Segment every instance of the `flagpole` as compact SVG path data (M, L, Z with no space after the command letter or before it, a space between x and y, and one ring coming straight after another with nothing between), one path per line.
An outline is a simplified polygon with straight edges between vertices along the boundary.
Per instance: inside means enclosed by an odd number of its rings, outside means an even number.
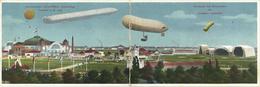
M73 66L75 63L75 61L73 57L71 57L73 61ZM73 73L74 71L74 66L73 68Z
M62 69L63 65L63 61L62 56L60 61L61 61L60 65L61 63L60 67L61 65L61 73L63 70Z
M48 58L48 72L50 72L50 58Z
M87 71L87 63L88 65L87 61L87 57L86 60L86 73Z
M33 55L33 72L35 72L35 57Z

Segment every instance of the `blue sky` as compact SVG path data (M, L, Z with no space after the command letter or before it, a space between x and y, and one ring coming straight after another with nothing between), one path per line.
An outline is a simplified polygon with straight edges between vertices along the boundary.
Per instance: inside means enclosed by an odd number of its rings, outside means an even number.
M75 44L79 46L100 46L102 41L104 46L113 46L121 44L127 46L128 44L128 31L122 24L121 20L123 16L128 14L128 3L56 3L18 3L3 3L3 43L13 40L15 37L19 37L18 41L23 41L36 35L34 28L38 28L38 35L49 40L62 42L65 38L71 41L71 36L74 36ZM139 41L142 36L142 32L132 31L132 44L144 46L191 46L196 47L201 44L207 44L210 46L233 45L245 44L256 47L257 35L257 22L256 24L257 8L256 3L132 3L133 11L133 15L145 18L156 19L168 25L169 29L165 34L165 37L161 37L159 33L146 33L149 39L145 42ZM116 13L108 15L98 16L80 20L74 21L51 24L45 24L41 18L49 15L79 11L110 7L118 9ZM36 16L31 20L26 20L23 15L26 8L33 8L36 12ZM207 32L203 32L203 26L210 20L214 21L215 25ZM71 6L74 8L50 8L52 6ZM202 14L200 13L211 12L218 12L222 14ZM200 6L216 6L214 7L198 7ZM44 7L49 6L49 8Z

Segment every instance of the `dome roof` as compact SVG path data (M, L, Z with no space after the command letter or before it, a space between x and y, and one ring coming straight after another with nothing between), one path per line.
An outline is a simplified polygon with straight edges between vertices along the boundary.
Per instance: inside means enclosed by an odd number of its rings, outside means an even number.
M54 42L52 41L50 41L41 37L37 35L38 36L35 36L24 41L24 45L37 45L41 42L39 41L44 41L47 43L45 44L50 44Z
M216 49L223 49L229 52L232 52L234 48L233 46L225 45L224 45L221 47Z

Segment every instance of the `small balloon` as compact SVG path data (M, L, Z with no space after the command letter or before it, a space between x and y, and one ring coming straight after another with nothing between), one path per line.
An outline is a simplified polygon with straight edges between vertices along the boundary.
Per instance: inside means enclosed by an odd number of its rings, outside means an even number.
M28 20L30 20L34 18L35 14L35 13L34 9L26 9L24 13L24 17Z

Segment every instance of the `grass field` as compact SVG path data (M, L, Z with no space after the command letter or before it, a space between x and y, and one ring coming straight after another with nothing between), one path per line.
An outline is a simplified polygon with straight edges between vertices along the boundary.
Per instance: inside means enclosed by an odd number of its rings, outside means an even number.
M257 58L255 57L244 58L232 56L216 56L212 57L205 55L174 55L168 56L164 55L166 56L161 56L160 58L165 61L172 62L184 62L188 61L186 62L197 61L207 61L212 58L214 58L218 59L218 60L220 64L220 66L227 67L225 66L230 66L234 64L238 66L239 67L246 67L251 63L257 63Z
M36 69L43 70L49 69L48 68L47 64L48 60L47 58L38 58L37 60L36 58L36 63L35 65ZM60 63L59 59L51 59L50 62L50 69L60 68ZM28 66L30 68L34 67L33 66L33 63L31 58L29 59L28 57L27 59L23 58L24 59L21 59L22 64L24 64ZM72 59L63 59L63 64L61 65L66 66L71 65L74 63L70 60ZM2 62L2 66L3 64L2 68L8 68L8 59L3 59ZM12 59L10 60L11 66L15 64L14 63L15 59ZM75 61L75 63L79 63L82 61Z
M246 58L242 58L230 56L214 56L214 58L218 59L219 62L221 67L228 67L234 64L238 66L239 67L248 67L248 65L252 63L256 63L256 57ZM124 70L126 66L126 62L124 61L118 61L120 62L112 61L107 61L101 62L103 61L98 62L92 61L88 61L87 68L87 70L95 70L100 71L105 69L106 70L112 71L115 67L119 67L122 70ZM183 62L200 61L207 61L212 58L210 56L200 55L174 55L168 56L164 55L160 57L161 59L161 60L169 62ZM47 70L47 63L48 59L46 58L38 58L36 61L36 69L41 70ZM50 64L50 69L60 68L60 63L59 59L56 59L52 58ZM32 60L31 58L29 59L21 59L22 64L26 64L30 68L34 67L32 65ZM77 72L85 72L86 68L86 64L83 64L83 65L76 67L73 69ZM72 60L64 58L63 61L63 67L68 66L73 64ZM3 59L2 62L2 68L8 68L8 59ZM75 60L75 64L85 62L84 60ZM15 60L16 59L11 59L11 65L13 65Z
M118 62L114 61L95 62L91 61L87 64L87 70L95 70L100 71L104 69L107 70L112 70L116 67L120 68L121 70L125 69L126 65L126 62L122 61ZM47 64L48 60L47 58L39 58L36 60L36 64L35 66L37 70L47 70L48 68ZM58 59L51 59L50 65L50 69L60 68L60 60ZM29 66L30 69L32 69L33 65L32 59L31 58L29 59L22 58L21 60L22 64L24 64L28 66ZM76 67L73 69L77 72L85 72L86 70L86 64L84 64L84 65ZM63 59L63 67L70 66L68 65L73 65L73 63L71 59ZM8 68L8 59L3 59L2 62L3 67L2 65L2 67L3 69ZM74 64L79 63L85 62L85 60L75 60ZM14 63L15 59L11 59L10 61L11 65L11 67Z
M120 68L120 70L124 70L126 67L126 62L125 61L117 62L111 61L108 61L104 62L93 63L89 63L87 64L87 68L88 72L90 70L98 70L96 71L106 70L111 71L116 67ZM81 65L83 66L76 67L75 70L77 72L85 72L86 70L86 65Z

